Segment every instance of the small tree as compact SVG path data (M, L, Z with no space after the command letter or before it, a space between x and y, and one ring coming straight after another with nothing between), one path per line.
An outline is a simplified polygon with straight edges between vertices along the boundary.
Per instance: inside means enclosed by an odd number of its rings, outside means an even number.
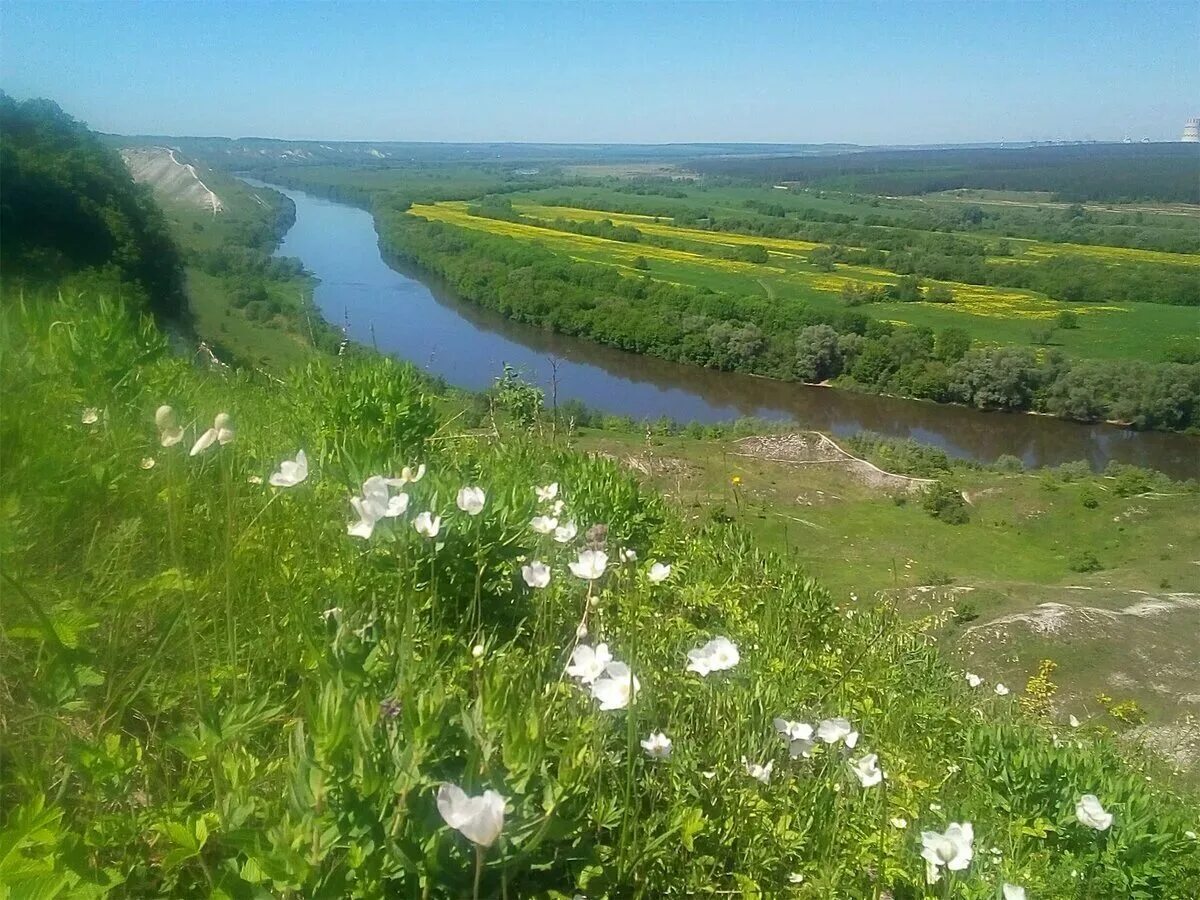
M935 284L927 289L925 293L925 300L932 303L946 304L950 304L954 302L954 296L952 290L944 284Z
M1057 328L1069 330L1079 328L1079 323L1078 314L1071 310L1062 310L1057 315L1055 319L1055 324Z
M825 272L830 272L834 270L835 266L835 260L832 251L826 247L819 247L810 252L809 261L818 271Z

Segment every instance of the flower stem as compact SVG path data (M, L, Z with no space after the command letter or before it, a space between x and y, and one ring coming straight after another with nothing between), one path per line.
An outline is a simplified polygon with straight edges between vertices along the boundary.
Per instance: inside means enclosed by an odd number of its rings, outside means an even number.
M232 456L227 452L222 455L222 476L226 505L226 530L224 548L225 589L226 609L226 626L230 668L233 684L233 695L236 703L238 681L236 629L234 618L233 566L234 501L232 479Z
M476 861L475 868L473 886L473 900L479 900L479 891L484 867L485 851L482 846L476 845L475 850Z

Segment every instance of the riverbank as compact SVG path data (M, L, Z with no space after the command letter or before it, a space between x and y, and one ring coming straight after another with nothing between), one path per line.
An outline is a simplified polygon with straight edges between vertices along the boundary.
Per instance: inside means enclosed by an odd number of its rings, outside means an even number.
M625 421L666 419L703 423L707 427L747 418L800 425L844 439L863 430L933 444L954 457L988 463L1006 455L1018 457L1028 468L1083 459L1099 470L1113 460L1157 469L1179 477L1200 477L1200 441L1193 437L1155 432L1137 432L1042 417L1018 416L816 387L712 370L627 352L518 323L456 297L435 279L393 266L382 255L373 218L364 210L284 188L297 207L297 219L276 254L297 257L320 279L312 299L327 321L344 325L351 340L412 362L450 384L473 392L488 388L507 364L522 371L526 378L563 404L571 400Z

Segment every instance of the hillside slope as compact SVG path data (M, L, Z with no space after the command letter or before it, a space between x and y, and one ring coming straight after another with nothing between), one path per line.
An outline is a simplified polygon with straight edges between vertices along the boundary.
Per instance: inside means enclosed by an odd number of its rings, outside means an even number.
M520 384L506 385L492 429L469 433L442 414L414 370L380 359L320 360L278 382L223 370L198 370L171 356L156 329L105 298L3 305L2 378L24 402L0 408L0 506L4 521L1 685L5 736L0 878L18 896L396 896L629 897L739 892L745 896L997 898L1004 883L1025 886L1030 897L1194 897L1200 888L1195 798L1178 797L1087 729L1059 735L1043 724L1048 685L1002 695L943 664L922 623L905 626L884 606L842 603L736 528L691 525L612 463L572 453L534 416L522 427L502 411L530 409ZM447 806L443 784L501 794L504 812L474 815ZM971 823L974 840L934 840L953 823ZM1099 813L1076 809L1082 796L1094 793L1113 821ZM601 645L616 659L607 666L580 650ZM282 464L305 450L307 469Z
M177 158L174 150L166 147L146 147L142 148L125 148L121 150L122 158L136 182L148 184L161 196L175 201L189 204L210 212L214 215L224 210L223 201L202 180L193 164L182 162Z

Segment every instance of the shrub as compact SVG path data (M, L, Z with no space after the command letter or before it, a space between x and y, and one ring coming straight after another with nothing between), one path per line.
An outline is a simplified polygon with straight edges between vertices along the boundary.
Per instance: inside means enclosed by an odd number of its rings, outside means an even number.
M1068 565L1071 571L1079 573L1088 573L1100 571L1103 567L1099 560L1091 550L1085 549L1080 549L1073 552L1069 558Z
M971 601L964 601L955 605L953 618L956 624L966 624L978 618L979 614L976 605Z
M998 471L1009 474L1014 474L1022 472L1025 470L1024 462L1018 457L1008 454L1003 454L995 460L993 467Z
M925 490L922 499L922 506L929 515L947 524L958 525L967 523L970 518L969 508L959 490L942 481L936 481Z

